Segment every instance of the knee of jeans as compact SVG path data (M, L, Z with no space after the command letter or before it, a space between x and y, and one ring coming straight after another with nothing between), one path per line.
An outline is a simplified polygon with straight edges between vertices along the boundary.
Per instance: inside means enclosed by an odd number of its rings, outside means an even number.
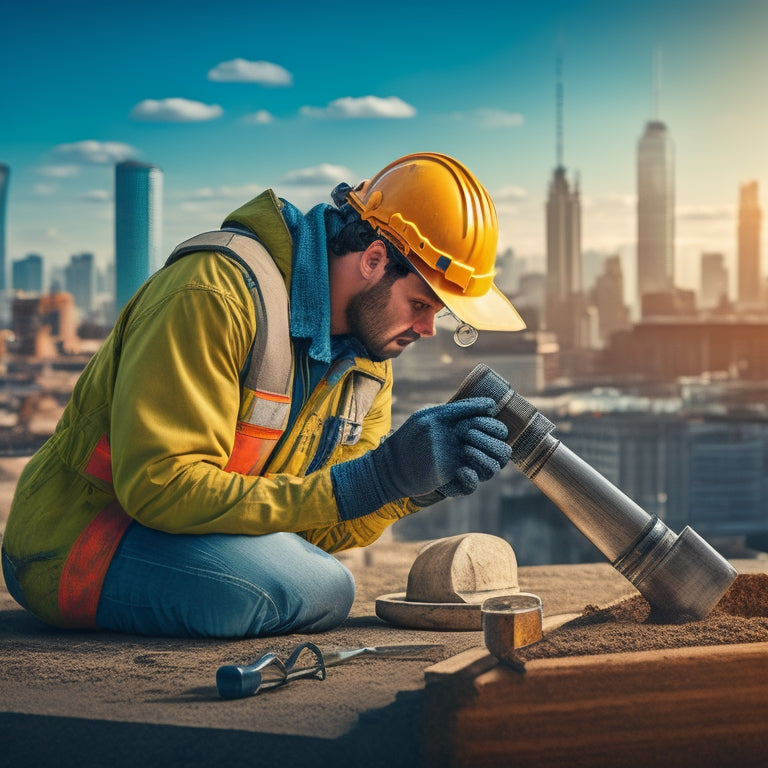
M296 595L301 604L297 608L292 631L301 631L309 633L326 631L335 628L347 618L355 598L355 581L350 571L340 562L332 557L325 557L322 577L318 576L314 586L304 593Z
M338 561L334 559L336 570L335 576L337 583L334 593L336 594L337 598L333 613L339 624L348 614L354 601L356 589L354 578L348 568Z

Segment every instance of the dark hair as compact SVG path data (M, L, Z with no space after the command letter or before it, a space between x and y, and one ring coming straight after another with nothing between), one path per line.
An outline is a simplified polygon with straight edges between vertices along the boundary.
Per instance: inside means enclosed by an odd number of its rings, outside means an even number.
M328 238L327 245L329 253L332 257L339 257L351 252L365 251L372 242L379 240L384 243L388 257L388 261L385 267L385 274L390 275L392 281L399 278L404 277L415 270L390 240L376 230L367 222L362 220L360 216L346 201L346 194L350 188L347 184L341 184L332 191L332 197L337 206L344 217L345 223L336 234Z

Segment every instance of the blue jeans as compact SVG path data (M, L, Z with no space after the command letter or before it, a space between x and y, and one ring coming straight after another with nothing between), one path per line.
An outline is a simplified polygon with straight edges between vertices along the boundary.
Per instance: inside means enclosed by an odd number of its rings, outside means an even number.
M340 624L347 616L354 598L355 587L352 575L338 560L293 533L279 533L257 536L213 534L205 535L170 534L150 529L133 522L124 535L107 572L98 606L97 625L101 628L136 634L162 636L247 637L328 630Z

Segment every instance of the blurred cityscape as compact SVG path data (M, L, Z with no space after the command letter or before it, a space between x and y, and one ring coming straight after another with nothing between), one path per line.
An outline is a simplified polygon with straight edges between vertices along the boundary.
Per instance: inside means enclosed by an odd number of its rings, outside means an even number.
M635 295L628 296L620 255L581 250L581 189L564 165L560 127L544 216L546 227L546 269L535 269L511 250L499 254L497 282L526 319L527 330L515 334L483 332L469 349L454 345L452 327L440 325L435 339L420 342L395 361L394 427L419 407L447 400L477 362L487 363L556 424L559 438L649 513L659 515L676 532L689 525L729 556L768 549L768 288L761 264L762 213L757 181L747 179L735 193L739 214L733 223L737 274L729 276L724 253L701 252L701 282L698 291L680 289L675 283L674 143L668 126L655 114L640 131L636 151L637 206ZM65 269L46 272L44 254L27 254L6 263L5 223L12 168L0 166L0 456L29 456L50 435L81 370L110 330L119 311L164 256L158 252L162 227L162 170L148 163L125 162L115 165L115 264L100 271L90 253L73 254ZM399 522L392 533L397 539L428 539L469 531L489 532L511 541L521 565L602 560L602 556L525 476L510 468L470 497L448 500Z

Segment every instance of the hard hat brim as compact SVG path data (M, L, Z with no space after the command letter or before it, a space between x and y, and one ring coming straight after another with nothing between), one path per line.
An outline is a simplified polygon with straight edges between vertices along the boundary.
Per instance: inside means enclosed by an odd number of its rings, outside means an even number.
M517 331L525 329L526 325L519 313L503 293L494 283L485 294L478 296L471 296L460 292L458 288L443 277L442 273L432 269L418 258L407 259L444 304L457 318L479 330L508 331Z

